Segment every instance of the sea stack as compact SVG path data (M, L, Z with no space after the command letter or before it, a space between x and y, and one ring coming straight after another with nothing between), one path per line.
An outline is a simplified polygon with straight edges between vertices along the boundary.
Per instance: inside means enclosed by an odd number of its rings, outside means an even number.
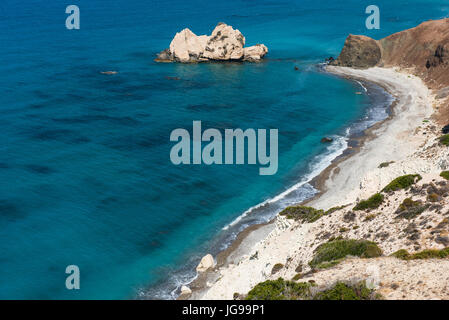
M204 35L198 36L187 28L177 33L171 42L168 48L159 53L155 61L160 62L171 62L190 63L220 61L240 61L259 62L267 54L268 50L266 46L262 44L258 44L249 47L245 47L245 38L240 31L224 23L218 23L210 36Z

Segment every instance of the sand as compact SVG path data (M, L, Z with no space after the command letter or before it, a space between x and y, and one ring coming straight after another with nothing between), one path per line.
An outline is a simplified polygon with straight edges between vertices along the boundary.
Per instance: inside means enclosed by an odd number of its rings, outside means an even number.
M426 202L428 184L438 184L444 190L446 181L438 175L449 168L449 148L438 144L439 128L430 118L438 104L433 94L420 79L402 70L389 68L373 68L365 70L337 67L328 67L328 71L338 75L374 82L386 88L396 99L391 118L370 129L359 151L331 167L323 184L321 195L307 204L321 210L342 205L349 205L313 223L301 223L278 216L270 228L259 228L257 236L247 235L214 271L213 281L206 284L206 288L192 292L191 299L232 299L236 293L245 294L259 282L280 277L291 280L297 273L306 274L300 281L314 280L318 287L328 287L339 280L350 281L367 280L374 269L379 279L376 289L387 299L418 299L423 298L448 299L449 259L413 261L405 261L387 256L402 248L414 252L431 248L440 249L445 247L449 225L444 223L449 216L449 203L446 197L441 196L436 203L428 203L431 208L412 220L398 219L395 212L403 200L408 197ZM315 249L329 238L339 236L354 239L365 239L376 241L385 255L376 259L350 258L330 269L307 275L310 270L308 263L313 257ZM371 212L358 212L353 219L347 219L348 214L357 202L379 191L393 179L403 174L421 174L423 178L412 191L400 191L387 195L383 206ZM282 270L272 273L274 264L283 264ZM379 168L380 163L391 162L387 167Z

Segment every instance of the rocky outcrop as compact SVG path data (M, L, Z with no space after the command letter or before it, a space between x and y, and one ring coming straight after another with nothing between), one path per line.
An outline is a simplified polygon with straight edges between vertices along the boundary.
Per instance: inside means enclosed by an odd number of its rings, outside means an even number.
M360 68L367 68L375 66L407 68L425 81L427 85L434 89L440 89L449 86L449 18L439 20L433 20L427 21L414 28L399 32L377 41L365 36L359 36L349 35L339 56L336 60L329 63L333 65Z
M340 55L337 60L329 62L333 65L350 67L357 68L367 68L376 66L380 62L381 58L381 50L379 45L376 40L365 36L355 35L349 35L346 40L343 48Z
M261 44L257 44L257 45L245 48L244 49L244 55L243 60L246 61L255 62L259 61L267 54L268 50L268 49L265 45Z
M196 269L197 272L204 272L214 267L215 263L213 256L210 254L208 254L202 258L199 264Z
M215 61L244 61L255 62L259 61L267 54L268 50L266 46L261 44L245 48L245 38L240 31L224 23L219 23L215 28L210 36L204 35L198 36L187 28L177 33L171 42L169 48L164 50L158 54L156 61L161 62L172 62L189 63Z
M421 78L427 86L435 91L439 100L445 99L435 116L439 124L443 125L449 123L449 102L446 87L449 87L449 18L439 20L433 20L427 21L414 28L399 32L377 41L368 37L351 35L347 38L340 55L335 61L326 61L331 65L359 68L367 68L376 66L383 67L398 67Z

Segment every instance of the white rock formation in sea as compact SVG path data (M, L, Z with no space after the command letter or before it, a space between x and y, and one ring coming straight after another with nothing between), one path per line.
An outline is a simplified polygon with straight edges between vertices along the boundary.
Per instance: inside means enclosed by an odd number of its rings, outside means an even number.
M263 44L258 44L253 46L245 48L244 49L244 58L242 58L246 61L255 62L259 61L267 54L268 50L268 48Z
M169 48L164 50L158 54L156 61L161 62L178 62L185 63L215 61L243 61L258 62L267 54L268 50L266 46L261 44L245 48L245 38L240 31L224 23L219 23L215 28L210 36L204 35L198 36L187 28L177 33L171 42Z
M208 254L202 258L199 264L196 269L197 272L204 272L214 267L215 263L213 256L210 254Z

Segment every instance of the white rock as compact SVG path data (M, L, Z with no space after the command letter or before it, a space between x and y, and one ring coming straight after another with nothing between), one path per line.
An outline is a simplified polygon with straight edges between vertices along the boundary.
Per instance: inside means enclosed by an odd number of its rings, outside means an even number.
M181 295L188 295L192 293L191 289L188 287L184 285L181 288Z
M269 51L265 45L259 44L248 48L244 48L245 42L245 38L240 31L230 26L220 22L215 28L210 36L204 35L198 36L187 28L177 33L171 42L169 48L164 50L158 54L156 61L161 62L169 62L174 61L184 63L210 61L227 61L231 60L240 61L244 60L253 62L261 60L266 54Z
M258 44L253 46L244 48L244 55L243 60L248 61L254 62L259 61L268 53L268 49L265 45L261 44Z
M213 256L210 254L208 254L202 258L199 264L196 269L197 272L204 272L208 270L209 269L214 267L215 263Z
M219 23L215 28L210 36L204 51L203 53L203 57L213 60L237 60L242 59L244 52L243 48L245 43L245 38L240 31L229 26L223 23Z
M208 41L209 37L204 35L198 36L187 28L176 34L170 45L169 50L175 60L181 62L186 62L195 61L199 60L203 52Z

